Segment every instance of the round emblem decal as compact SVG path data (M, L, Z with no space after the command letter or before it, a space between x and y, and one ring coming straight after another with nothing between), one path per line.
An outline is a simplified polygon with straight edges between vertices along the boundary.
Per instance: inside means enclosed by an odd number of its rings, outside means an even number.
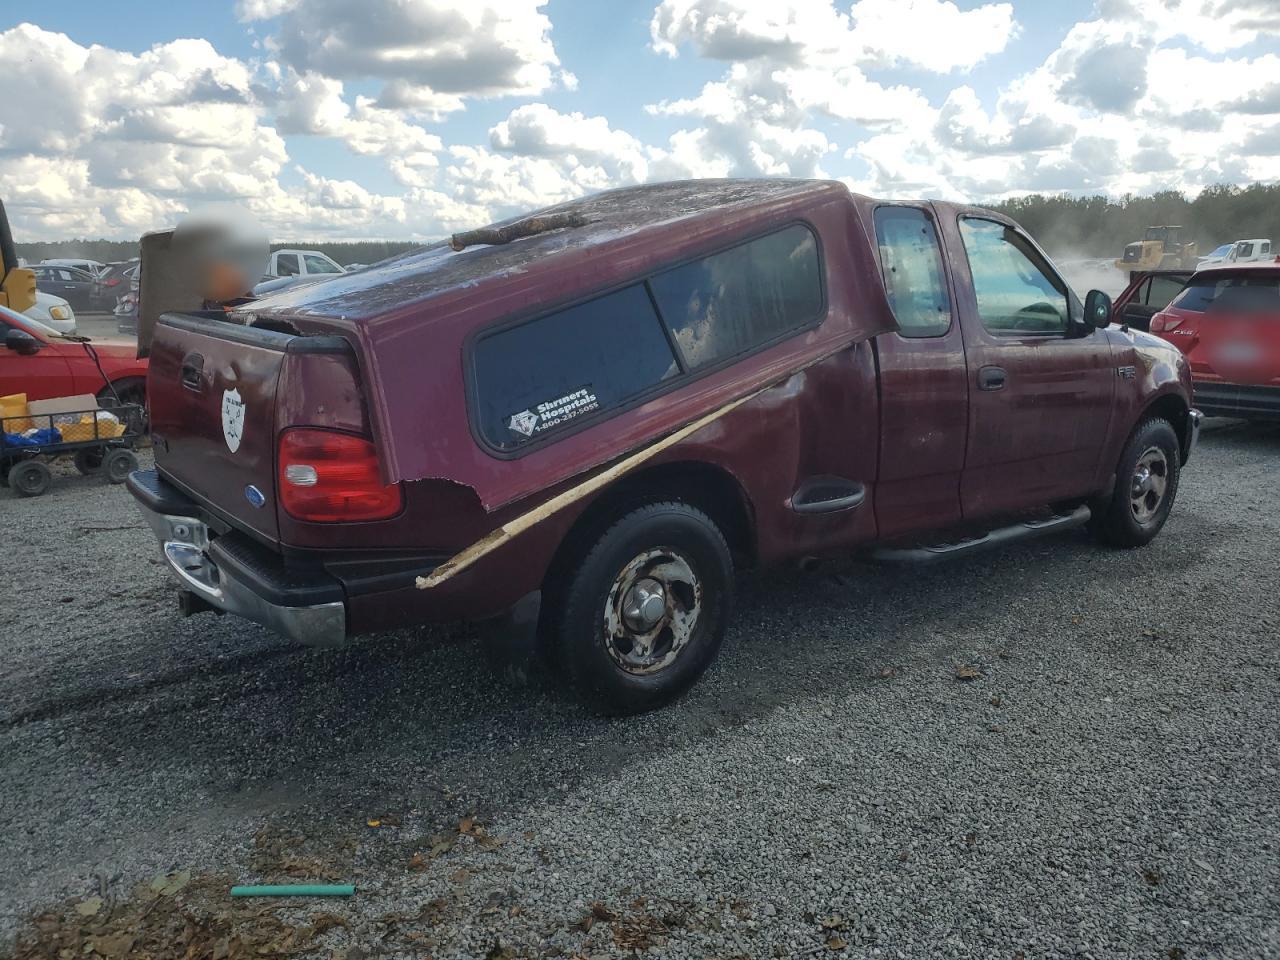
M225 441L228 448L232 453L236 452L240 445L244 428L245 406L237 389L227 389L223 394L221 411L222 427Z

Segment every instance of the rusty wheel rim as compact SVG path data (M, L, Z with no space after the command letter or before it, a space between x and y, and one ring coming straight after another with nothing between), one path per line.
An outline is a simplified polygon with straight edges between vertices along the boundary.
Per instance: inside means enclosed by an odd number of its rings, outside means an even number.
M1150 447L1138 458L1130 483L1130 498L1132 515L1139 524L1149 523L1155 517L1164 501L1168 486L1169 472L1168 458L1160 447Z
M665 547L643 551L626 564L615 578L605 602L603 629L606 648L616 665L625 672L635 675L649 675L668 668L688 645L701 615L702 586L688 559L680 551Z

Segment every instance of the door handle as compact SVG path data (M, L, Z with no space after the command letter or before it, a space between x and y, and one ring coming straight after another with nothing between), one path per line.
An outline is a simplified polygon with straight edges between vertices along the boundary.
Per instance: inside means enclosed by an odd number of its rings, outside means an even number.
M1002 367L989 365L978 369L978 385L980 390L989 391L1003 390L1007 379L1007 373Z

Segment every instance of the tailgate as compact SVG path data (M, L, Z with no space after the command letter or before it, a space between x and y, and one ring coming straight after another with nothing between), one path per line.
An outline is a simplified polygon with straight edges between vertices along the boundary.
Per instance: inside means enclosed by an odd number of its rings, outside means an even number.
M278 526L274 491L276 394L291 335L189 314L167 314L160 318L153 340L147 387L156 464L159 473L232 524L272 543L278 539Z

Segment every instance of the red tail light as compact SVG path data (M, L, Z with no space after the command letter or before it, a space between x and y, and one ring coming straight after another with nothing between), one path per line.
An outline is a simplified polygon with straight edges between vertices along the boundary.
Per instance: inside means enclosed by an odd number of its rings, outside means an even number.
M110 287L114 287L120 283L120 278L111 278L105 281L105 286Z
M1171 331L1177 329L1182 322L1182 318L1176 315L1161 312L1154 315L1151 320L1149 329L1153 333L1161 333Z
M398 513L403 505L400 485L383 485L379 475L379 465L374 445L366 438L330 430L292 427L280 436L277 481L280 503L288 514L297 519L316 522L354 522L386 519Z

